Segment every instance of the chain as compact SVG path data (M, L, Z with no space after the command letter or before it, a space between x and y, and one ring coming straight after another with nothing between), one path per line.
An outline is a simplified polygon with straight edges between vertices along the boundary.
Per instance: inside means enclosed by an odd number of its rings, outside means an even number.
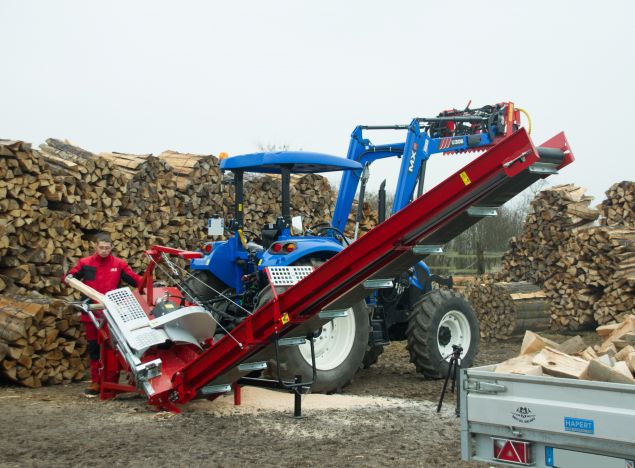
M219 327L224 331L226 335L236 342L241 349L243 348L243 345L214 317L214 314L210 313L211 316L217 325ZM175 283L179 283L179 281L170 275L170 273L159 263L155 260L152 256L148 255L149 259L162 271ZM185 290L182 290L183 294L187 296L190 302L194 303L202 307L202 305L198 299L194 297ZM170 268L174 273L178 275L178 271L177 268L181 268L172 263L171 261L167 260L168 265L173 265ZM198 279L192 275L190 275L187 271L182 269L185 273L191 277ZM227 297L221 294L225 298ZM226 298L232 302L229 298ZM152 287L151 285L148 287Z

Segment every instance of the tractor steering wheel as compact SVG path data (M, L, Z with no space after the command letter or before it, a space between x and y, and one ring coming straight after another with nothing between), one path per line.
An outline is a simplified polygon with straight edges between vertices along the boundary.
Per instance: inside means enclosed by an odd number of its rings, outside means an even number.
M337 228L334 227L327 223L322 223L315 225L310 228L311 230L315 229L315 230L318 235L322 232L334 231L336 233L333 237L342 241L348 246L350 244L348 240L345 236L343 232Z

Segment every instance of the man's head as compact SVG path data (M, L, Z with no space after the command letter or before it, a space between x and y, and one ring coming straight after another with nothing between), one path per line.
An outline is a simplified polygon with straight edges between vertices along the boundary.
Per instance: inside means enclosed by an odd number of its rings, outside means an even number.
M106 258L111 253L112 249L112 244L111 239L109 235L105 233L99 233L95 238L94 243L95 253L102 258Z

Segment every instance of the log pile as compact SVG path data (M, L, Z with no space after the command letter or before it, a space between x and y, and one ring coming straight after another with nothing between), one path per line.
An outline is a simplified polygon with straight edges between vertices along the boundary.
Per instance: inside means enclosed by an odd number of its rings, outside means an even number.
M599 211L588 207L593 198L585 195L585 189L569 184L557 186L540 192L532 202L521 236L510 239L510 248L503 257L503 272L501 279L512 281L529 281L543 288L551 303L552 327L557 328L565 328L576 330L592 326L594 322L592 304L597 298L597 289L584 282L586 278L578 270L591 271L587 267L586 258L576 246L581 240L577 237L581 227L593 222L599 217Z
M603 339L602 343L589 347L579 335L561 343L557 343L529 331L525 333L519 356L496 365L494 372L529 375L546 375L556 377L622 383L635 384L635 315L628 315L623 322L608 326L598 327L596 331Z
M560 246L571 238L574 228L593 222L598 218L599 212L589 207L592 197L584 195L585 189L569 184L554 187L540 192L531 203L528 215L522 233L518 238L514 237L510 240L510 248L502 258L503 266L511 281L520 281L524 280L541 284L560 268L556 265L562 256Z
M542 288L527 282L495 282L491 280L484 282L477 282L468 287L466 295L477 315L480 325L481 338L485 340L504 339L523 334L526 330L537 331L550 329L550 305Z
M80 254L83 248L81 233L76 227L76 215L70 210L71 206L80 204L74 185L70 183L67 175L60 175L50 171L44 159L31 149L30 145L17 141L0 140L0 290L22 288L37 290L45 294L60 293L59 278L64 268L65 259Z
M599 273L602 277L597 281L604 285L601 297L593 305L595 318L599 324L605 324L615 321L620 321L635 309L635 228L627 229L616 227L597 228L602 230L602 236L605 243L610 248L596 259L596 264L602 266Z
M606 193L606 198L602 203L600 208L602 216L600 221L602 225L615 226L622 226L631 228L635 228L635 182L631 181L622 181L611 186Z
M363 201L362 215L359 226L358 237L361 237L373 228L378 224L378 213L376 209L372 208L368 202ZM358 208L358 201L355 200L350 214L349 214L347 226L345 232L347 237L353 238L355 230L355 221Z
M62 301L47 299L13 299L0 295L0 376L28 387L39 387L44 384L70 383L72 381L81 380L85 377L86 363L84 357L87 345L80 328L81 324L77 313Z
M49 139L36 151L24 142L0 140L0 289L22 294L34 289L43 294L58 296L70 293L58 281L64 272L81 257L92 252L91 242L98 231L111 233L115 253L128 260L133 269L140 271L146 266L145 250L152 244L162 244L187 249L195 248L207 239L206 220L214 213L229 218L233 212L233 186L228 183L222 185L218 159L211 155L195 155L166 151L159 157L118 153L93 153L61 140ZM302 214L305 227L331 220L335 195L326 178L310 174L292 177L291 205L293 214ZM258 232L265 223L273 222L280 213L280 182L275 176L249 177L245 182L246 228Z

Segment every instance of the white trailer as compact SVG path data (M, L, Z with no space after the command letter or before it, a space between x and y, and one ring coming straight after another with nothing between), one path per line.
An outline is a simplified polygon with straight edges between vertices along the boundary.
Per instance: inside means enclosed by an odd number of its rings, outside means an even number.
M597 468L635 468L635 385L567 379L547 376L532 376L494 373L495 365L461 370L460 383L461 449L462 459L509 466Z

